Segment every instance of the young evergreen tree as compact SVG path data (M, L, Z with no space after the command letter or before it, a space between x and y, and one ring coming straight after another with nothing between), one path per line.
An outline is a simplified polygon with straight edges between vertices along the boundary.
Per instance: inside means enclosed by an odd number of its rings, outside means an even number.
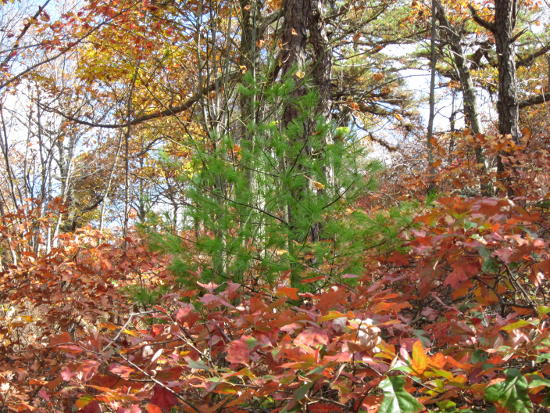
M366 247L379 243L381 235L390 240L396 238L395 227L378 218L370 219L360 212L354 212L354 202L375 186L374 176L381 164L365 161L364 150L350 116L338 116L339 111L350 111L341 98L357 92L349 90L343 95L332 82L333 45L327 33L326 7L316 0L286 0L281 9L282 24L276 35L281 37L277 53L258 51L258 40L267 22L277 21L279 12L261 18L259 5L254 0L242 0L241 7L239 62L241 71L245 71L237 95L226 86L215 89L215 97L224 101L210 104L206 94L201 101L203 106L198 118L204 117L201 126L206 137L193 140L191 173L182 178L188 188L185 194L188 204L185 214L193 219L184 237L192 240L187 249L182 248L181 235L154 235L156 246L176 256L172 268L182 282L194 284L197 280L214 282L235 281L252 286L258 283L274 283L288 275L290 285L303 289L315 287L315 282L302 283L304 279L334 282L338 276L347 272L362 274L362 255ZM365 17L359 21L361 28L369 20ZM384 4L375 14L382 13L388 7ZM338 29L347 34L345 25Z
M308 81L304 82L306 93L298 97L292 92L296 87L296 76L286 76L283 81L268 85L268 79L256 80L248 73L240 88L240 94L260 96L265 108L259 111L262 115L257 121L253 120L247 124L247 135L255 137L244 141L232 135L218 136L216 150L206 145L196 154L188 197L191 205L188 212L195 222L196 248L185 251L180 248L181 240L177 237L155 236L156 245L176 255L172 269L182 282L196 282L189 274L200 273L200 281L233 281L253 285L258 282L275 283L283 274L294 273L291 284L300 288L302 279L360 270L360 253L367 237L360 229L358 220L361 216L348 213L357 196L375 188L373 175L380 167L380 163L363 161L364 148L357 137L345 127L338 127L317 114L318 94ZM291 103L296 108L296 118L286 125L280 121L284 108ZM295 137L304 135L304 124L314 125L307 135L308 151L304 151L303 142ZM320 222L318 239L311 239L311 229ZM336 178L331 183L326 174L328 164ZM327 134L336 137L330 145L325 142ZM293 212L292 223L287 215L289 207ZM223 188L218 185L220 176L224 181ZM205 258L197 261L196 256Z

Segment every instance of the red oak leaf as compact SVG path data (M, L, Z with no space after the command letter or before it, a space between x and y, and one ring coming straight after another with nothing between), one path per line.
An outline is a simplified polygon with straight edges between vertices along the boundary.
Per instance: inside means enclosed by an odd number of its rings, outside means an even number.
M241 339L233 341L229 344L226 359L231 363L236 363L247 364L249 360L249 356L250 352L248 344L241 337Z
M93 401L89 403L84 407L85 408L79 410L79 413L101 413L101 411L99 403L97 401Z
M178 404L178 400L176 396L171 392L164 388L156 384L153 391L153 395L150 401L159 407L164 411L169 411L174 406Z
M308 328L299 334L294 341L294 345L304 345L312 347L319 345L327 345L329 342L329 337L326 331L319 328Z

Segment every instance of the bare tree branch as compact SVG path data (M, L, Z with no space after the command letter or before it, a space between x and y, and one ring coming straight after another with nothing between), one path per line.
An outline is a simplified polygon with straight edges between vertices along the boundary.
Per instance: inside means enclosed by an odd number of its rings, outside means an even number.
M237 71L231 73L226 76L222 76L207 86L199 89L196 93L180 105L137 117L127 122L114 124L106 124L83 120L64 113L56 109L44 107L44 110L55 113L70 121L83 125L94 127L112 129L117 129L132 126L156 119L178 114L190 108L206 94L213 91L222 86L224 82L237 79L241 73Z
M547 93L540 95L533 96L529 98L523 100L518 103L520 104L518 104L520 108L528 107L549 102L550 102L550 92L547 92Z
M483 27L491 32L495 32L496 30L494 23L491 23L481 18L473 6L470 4L468 6L470 10L472 17L476 23Z
M529 55L519 59L516 64L518 65L516 66L529 66L533 63L536 58L545 55L549 50L550 52L550 44L547 44Z
M38 8L37 12L30 18L27 21L21 30L14 43L13 44L12 50L17 50L21 41L27 32L30 28L36 21L45 8L51 0L47 0L44 4ZM0 67L5 66L16 54L9 53L5 58L0 65Z

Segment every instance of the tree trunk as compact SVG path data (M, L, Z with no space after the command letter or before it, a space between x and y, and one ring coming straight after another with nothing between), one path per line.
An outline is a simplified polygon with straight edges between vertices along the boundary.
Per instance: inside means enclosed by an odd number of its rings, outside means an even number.
M499 121L499 133L505 136L509 134L516 144L520 144L519 119L519 109L517 95L516 69L513 32L516 22L516 6L517 0L495 0L495 15L494 32L498 63L498 96L497 109ZM503 158L511 155L504 151L497 157L497 169L507 193L510 197L514 194L513 183L513 177L516 173L513 167L505 167Z
M429 100L429 114L427 136L426 142L428 157L428 181L427 192L432 192L436 189L435 178L435 172L433 150L434 129L435 111L435 84L437 56L436 51L436 44L438 32L437 28L436 11L436 0L432 0L431 9L431 23L430 56L430 77Z
M463 97L464 114L467 125L475 136L482 134L482 130L477 107L477 99L473 82L461 42L461 35L457 32L457 28L453 28L447 19L445 10L440 0L434 0L438 20L443 30L442 32L452 52L453 61L457 71ZM476 143L474 149L477 163L480 167L479 174L481 193L486 196L490 195L492 191L490 183L485 181L487 168L486 160L481 145Z
M287 171L297 174L301 181L301 175L308 175L306 167L301 160L305 157L313 156L309 139L315 128L318 117L322 116L327 120L330 116L330 94L331 54L323 22L321 0L285 0L283 7L284 24L283 28L282 75L284 79L294 73L297 84L289 100L285 104L283 111L282 124L284 128L288 128L293 122L302 122L300 136L290 136L288 146L292 148L291 155L285 160ZM321 222L313 222L309 230L309 234L297 234L297 229L300 225L295 209L306 195L312 196L314 190L305 178L302 185L296 185L291 193L292 199L287 208L287 217L291 234L288 245L288 249L292 257L296 243L302 243L309 238L312 242L319 241ZM318 102L312 113L307 115L307 119L303 119L303 115L295 103L308 92L303 80L306 68L310 68L311 79L318 95ZM291 271L291 282L295 285L297 281L297 265ZM332 172L330 166L326 166L325 171L327 182L330 182ZM307 62L308 54L306 47L310 44L312 51L312 62ZM329 145L331 137L329 135L324 143Z
M520 143L519 120L519 109L517 95L517 87L514 43L515 41L513 33L516 23L516 14L517 0L495 0L495 15L494 32L498 62L498 100L497 107L499 118L499 132L504 135L510 135L516 144Z
M289 76L294 72L297 74L305 70L306 60L306 49L308 37L309 18L311 14L311 0L285 0L283 6L283 18L284 18L282 39L283 43L282 60L282 75L283 79ZM291 191L291 199L287 206L287 220L290 232L287 247L292 260L296 255L296 246L301 240L297 233L300 222L297 215L296 207L303 198L304 194L308 189L306 185L295 185ZM303 154L308 152L307 143L309 133L307 129L308 125L304 121L302 135L289 137L289 155L285 161L285 169L290 173L294 171L302 174L302 168L300 164L300 158ZM305 88L299 75L297 85L291 93L291 97L285 104L283 109L282 126L288 130L289 126L299 118L299 111L295 104L305 93ZM298 286L299 280L299 265L295 262L291 262L291 286ZM295 154L292 148L302 148L299 153Z
M495 6L494 23L488 22L479 17L474 9L470 7L475 21L494 34L497 55L498 75L498 97L497 108L499 124L499 133L504 136L510 136L515 144L519 144L521 138L519 128L519 106L517 96L516 66L514 44L518 36L513 34L516 25L517 5L517 0L495 0ZM513 196L513 177L516 173L513 167L505 167L503 158L510 156L509 152L503 151L497 157L497 170L499 179L509 196Z
M314 59L312 70L312 79L318 94L318 102L316 110L316 114L322 117L326 123L331 121L331 104L330 100L331 92L332 52L329 43L322 14L322 5L320 0L312 0L311 5L311 16L310 29L311 43L314 54ZM327 184L328 188L337 188L333 166L328 163L323 166L324 177ZM311 238L314 242L319 241L321 229L321 223L316 223L312 226L311 233ZM333 144L333 137L330 129L324 137L324 145L327 146ZM327 189L318 189L317 192L322 192Z

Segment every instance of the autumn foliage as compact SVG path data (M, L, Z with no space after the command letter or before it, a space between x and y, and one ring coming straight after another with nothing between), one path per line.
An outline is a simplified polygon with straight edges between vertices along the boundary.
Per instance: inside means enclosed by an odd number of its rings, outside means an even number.
M415 217L413 227L401 233L406 250L365 256L371 263L369 274L344 275L349 282L303 292L286 286L284 273L275 287L262 286L254 289L228 281L221 285L197 281L194 289L169 288L151 308L132 308L123 293L123 286L171 283L165 260L146 250L136 239L128 239L123 249L119 241L102 239L101 234L87 229L65 237L57 249L39 256L27 251L21 262L2 273L2 302L12 304L3 314L1 379L3 407L12 411L75 411L157 412L182 411L208 412L277 411L345 412L349 411L412 412L424 410L459 411L496 407L500 411L527 412L548 403L548 315L550 308L545 304L550 266L548 246L541 236L548 224L545 208L527 208L504 198L442 198Z
M17 2L1 0L0 57L0 413L169 413L322 412L387 413L542 413L550 409L550 217L547 65L542 59L550 50L547 36L536 28L541 1L364 1L269 0L265 1L89 0L50 17L50 0L26 13ZM430 76L430 112L427 129L422 121L425 96L416 96L405 79L411 69ZM448 132L441 124L445 106L452 106ZM491 110L475 98L499 101Z

